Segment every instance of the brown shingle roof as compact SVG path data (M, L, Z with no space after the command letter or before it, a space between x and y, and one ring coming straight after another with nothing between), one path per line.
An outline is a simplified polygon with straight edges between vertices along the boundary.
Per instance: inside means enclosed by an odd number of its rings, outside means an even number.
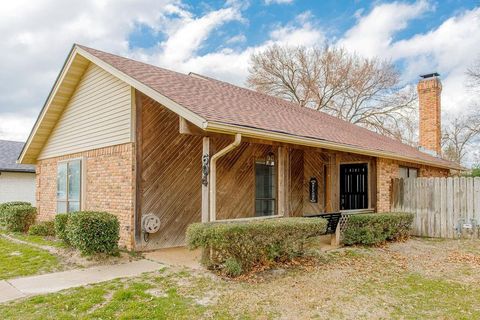
M193 112L207 121L212 121L251 128L283 133L296 136L316 139L366 150L396 154L400 156L418 160L436 165L457 168L457 164L432 156L400 142L321 112L299 106L291 102L210 78L187 75L86 47L78 46L108 64Z

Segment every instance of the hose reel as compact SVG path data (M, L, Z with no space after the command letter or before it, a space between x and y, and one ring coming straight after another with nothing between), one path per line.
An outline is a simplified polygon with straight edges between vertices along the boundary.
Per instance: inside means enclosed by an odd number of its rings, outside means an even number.
M144 238L145 242L148 242L149 235L158 232L160 228L161 224L160 218L157 216L153 214L150 213L145 215L142 218L142 229L144 233Z

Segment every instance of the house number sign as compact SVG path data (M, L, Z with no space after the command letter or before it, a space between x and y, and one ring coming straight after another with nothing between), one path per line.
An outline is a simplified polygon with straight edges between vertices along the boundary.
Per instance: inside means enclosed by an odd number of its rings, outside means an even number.
M312 176L309 182L309 199L311 203L317 203L318 201L318 182L316 178Z

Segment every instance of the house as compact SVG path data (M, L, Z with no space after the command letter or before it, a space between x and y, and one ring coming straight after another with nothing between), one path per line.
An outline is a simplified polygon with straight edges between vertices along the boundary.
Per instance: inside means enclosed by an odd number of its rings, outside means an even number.
M21 142L4 140L0 140L0 203L15 201L26 201L35 204L35 166L31 165L19 164L16 162L25 143Z
M117 215L121 225L121 245L138 250L145 250L184 245L186 227L193 222L272 216L301 216L318 212L358 211L388 211L390 207L390 193L391 179L399 176L446 176L458 166L433 155L440 152L440 79L436 76L424 78L418 85L421 109L420 142L429 152L422 151L320 112L301 107L289 102L197 74L182 74L79 45L74 45L33 128L19 159L21 164L37 164L37 203L40 219L52 219L56 213L79 210L105 210ZM144 232L147 221L151 233Z

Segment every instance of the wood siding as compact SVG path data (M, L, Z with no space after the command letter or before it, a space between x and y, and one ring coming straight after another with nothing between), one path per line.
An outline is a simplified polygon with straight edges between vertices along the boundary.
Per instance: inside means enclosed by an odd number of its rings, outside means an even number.
M264 159L266 155L270 152L276 153L272 146L268 145L248 143L243 143L231 152L219 159L217 166L217 220L253 217L255 216L255 163L256 159ZM232 138L228 139L212 139L217 151L232 141Z
M289 216L303 216L303 209L304 197L303 195L304 187L303 183L304 179L304 154L303 150L291 149L289 153L290 161L290 172L289 195L288 193L289 201Z
M65 108L46 143L40 154L39 159L43 159L53 157L120 144L132 142L132 104L131 87L94 64L90 63L71 98Z
M179 120L177 115L146 96L142 95L140 100L141 104L136 107L141 109L142 139L140 146L142 157L141 193L141 214L152 213L160 217L161 225L160 231L152 235L147 243L143 243L143 249L149 249L180 246L185 245L185 232L188 225L201 220L201 171L202 137L179 134Z

